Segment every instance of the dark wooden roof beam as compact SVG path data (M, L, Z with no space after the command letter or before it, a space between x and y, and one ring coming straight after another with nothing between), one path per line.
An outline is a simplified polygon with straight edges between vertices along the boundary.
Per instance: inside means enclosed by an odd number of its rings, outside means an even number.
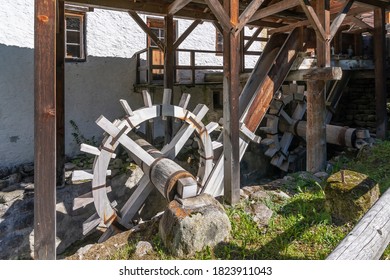
M256 12L248 22L252 22L256 20L262 19L268 16L273 15L279 12L295 7L299 5L299 0L285 0L281 1L263 8Z
M369 5L374 7L378 7L388 9L390 9L390 5L389 1L373 0L357 0L357 2L358 2Z
M233 24L231 23L230 18L226 12L224 8L218 0L205 0L205 1L210 9L218 20L220 24L223 28L224 30L229 31L233 28Z
M330 28L330 39L332 39L335 35L342 24L348 13L354 1L355 0L349 0L344 6L342 9L333 21Z
M248 22L264 1L265 0L252 0L252 2L248 5L244 11L239 17L238 23L236 27L234 29L234 33L236 37L237 35Z
M175 1L171 3L168 7L167 14L169 15L173 15L183 8L193 0L175 0Z

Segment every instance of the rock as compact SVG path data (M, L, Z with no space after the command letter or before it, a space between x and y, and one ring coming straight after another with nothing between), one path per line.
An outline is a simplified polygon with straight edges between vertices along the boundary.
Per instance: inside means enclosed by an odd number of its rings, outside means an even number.
M95 245L93 244L89 244L85 246L78 249L76 253L78 256L79 260L83 260L84 259L84 255L88 253L88 251Z
M178 257L191 256L207 247L214 247L219 243L225 241L229 238L231 227L230 222L221 204L211 196L207 194L203 194L197 197L178 201L175 200L169 203L168 208L164 213L160 221L159 228L159 233L167 249L174 255Z
M76 168L76 164L70 162L66 162L68 163L65 163L65 171L71 171L75 169Z
M0 194L3 199L4 202L7 203L8 203L14 200L18 199L22 199L23 197L24 191L22 190L13 190L15 191L7 192L1 192Z
M9 185L11 185L16 184L21 182L22 177L20 173L14 173L10 175L9 175L8 179Z
M149 242L143 241L141 241L137 243L135 252L135 256L139 257L140 258L152 252L153 252L153 248L151 244Z
M8 176L10 173L10 171L8 167L0 167L0 179L1 179Z
M249 195L242 189L240 189L240 198L244 199L248 199L249 197Z
M269 191L269 194L275 197L279 200L287 200L291 198L289 195L282 191Z
M269 222L273 214L273 211L268 208L264 203L260 202L255 202L246 208L246 212L251 216L252 216L253 221L256 222L259 228L266 226Z
M8 180L0 180L0 191L1 191L6 188L7 188L9 184Z
M314 174L314 176L322 180L326 179L329 175L327 172L318 172Z
M355 222L361 218L376 201L379 197L380 191L379 186L375 181L364 174L348 170L343 170L334 174L327 179L327 184L324 189L325 195L325 209L331 213L333 220L336 224L343 224L349 222Z
M30 175L32 175L34 172L34 164L32 163L26 163L28 164L23 164L21 167L22 171L27 174Z
M302 171L303 172L298 172L298 178L300 178L304 180L317 182L320 183L321 181L320 179L311 173L310 172Z
M263 200L269 198L269 194L265 191L261 190L255 192L250 195L250 198L254 200Z

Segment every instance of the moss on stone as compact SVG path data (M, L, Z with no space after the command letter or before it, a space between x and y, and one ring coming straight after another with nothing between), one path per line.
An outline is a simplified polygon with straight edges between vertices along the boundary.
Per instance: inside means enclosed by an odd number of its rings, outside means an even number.
M326 198L325 205L326 209L332 214L333 221L337 224L341 224L349 222L354 222L360 219L376 201L379 197L379 186L375 181L364 174L348 170L343 170L334 174L328 178L326 186L324 190ZM342 171L344 174L344 182L342 179Z

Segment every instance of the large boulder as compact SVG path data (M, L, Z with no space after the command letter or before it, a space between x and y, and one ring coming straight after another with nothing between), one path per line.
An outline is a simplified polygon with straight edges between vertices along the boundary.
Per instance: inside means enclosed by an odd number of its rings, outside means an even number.
M334 174L327 179L327 183L324 190L325 192L325 208L331 213L334 223L339 224L358 221L378 199L380 194L379 185L374 180L363 174L349 170L343 170Z
M202 194L200 196L179 201L175 200L170 202L160 221L159 228L160 235L165 245L172 254L178 257L191 256L207 247L213 247L222 242L229 239L231 227L230 222L221 204L211 196L207 194Z

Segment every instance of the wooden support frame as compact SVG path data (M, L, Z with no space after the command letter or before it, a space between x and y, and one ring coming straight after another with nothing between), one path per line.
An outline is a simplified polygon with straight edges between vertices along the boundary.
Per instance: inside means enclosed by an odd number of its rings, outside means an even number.
M285 10L295 7L299 5L299 0L284 0L268 6L263 8L255 13L249 21L250 22L252 22L258 20Z
M339 29L347 15L351 7L354 2L354 0L349 0L349 1L345 3L344 7L342 9L333 21L330 28L330 39L331 41Z
M222 6L218 0L205 0L206 3L215 16L218 20L220 24L223 28L224 30L228 30L230 31L233 27L233 25L229 17L227 12L225 11L223 6Z
M203 21L198 19L199 20L194 20L192 24L187 28L185 32L183 32L181 36L175 41L173 45L173 49L176 50L180 45L191 33L198 25L203 23Z
M63 0L59 0L57 9L58 13L56 19L57 17L56 38L56 158L57 180L57 185L62 187L65 183L65 70L65 9Z
M174 36L175 38L174 23L173 16L168 14L165 18L165 45L166 43L164 54L164 88L172 91L171 97L168 103L173 104L173 90L175 79L175 57ZM173 136L173 118L167 118L165 128L165 143L169 143Z
M174 15L176 13L192 1L193 0L175 0L175 1L171 3L168 7L167 11L167 15Z
M223 91L223 100L224 104L223 109L224 126L223 135L224 167L224 196L227 203L232 204L238 203L240 198L240 167L239 130L239 94L240 82L239 78L240 62L240 36L234 36L229 27L224 27L224 68ZM224 0L224 8L230 15L230 20L233 25L237 25L239 18L239 0Z
M308 18L308 19L311 24L317 35L317 38L319 38L324 41L329 40L329 38L326 33L322 24L316 13L308 0L299 0L300 3L303 10ZM325 1L327 0L323 0L321 1Z
M384 9L378 8L374 10L374 44L375 66L375 92L376 114L376 134L377 138L382 139L386 139L387 125L388 122L386 106L387 102L386 79L385 51L386 42L385 39L386 34L385 25L385 13Z
M56 23L57 1L51 1L35 0L35 17L34 50L35 72L34 95L35 101L34 105L35 111L34 115L35 165L34 229L34 259L56 259L56 145L56 59Z
M253 34L251 37L250 41L249 39L248 41L243 47L243 52L249 51L248 50L256 39L260 34L262 32L263 28L259 27Z
M234 31L235 37L242 30L265 0L252 0L252 1L246 8L239 17L238 22L239 23L235 26Z
M157 37L151 30L147 25L139 16L136 12L132 11L129 11L128 13L133 19L141 28L151 39L160 49L160 50L164 52L165 50L165 44L159 39Z

